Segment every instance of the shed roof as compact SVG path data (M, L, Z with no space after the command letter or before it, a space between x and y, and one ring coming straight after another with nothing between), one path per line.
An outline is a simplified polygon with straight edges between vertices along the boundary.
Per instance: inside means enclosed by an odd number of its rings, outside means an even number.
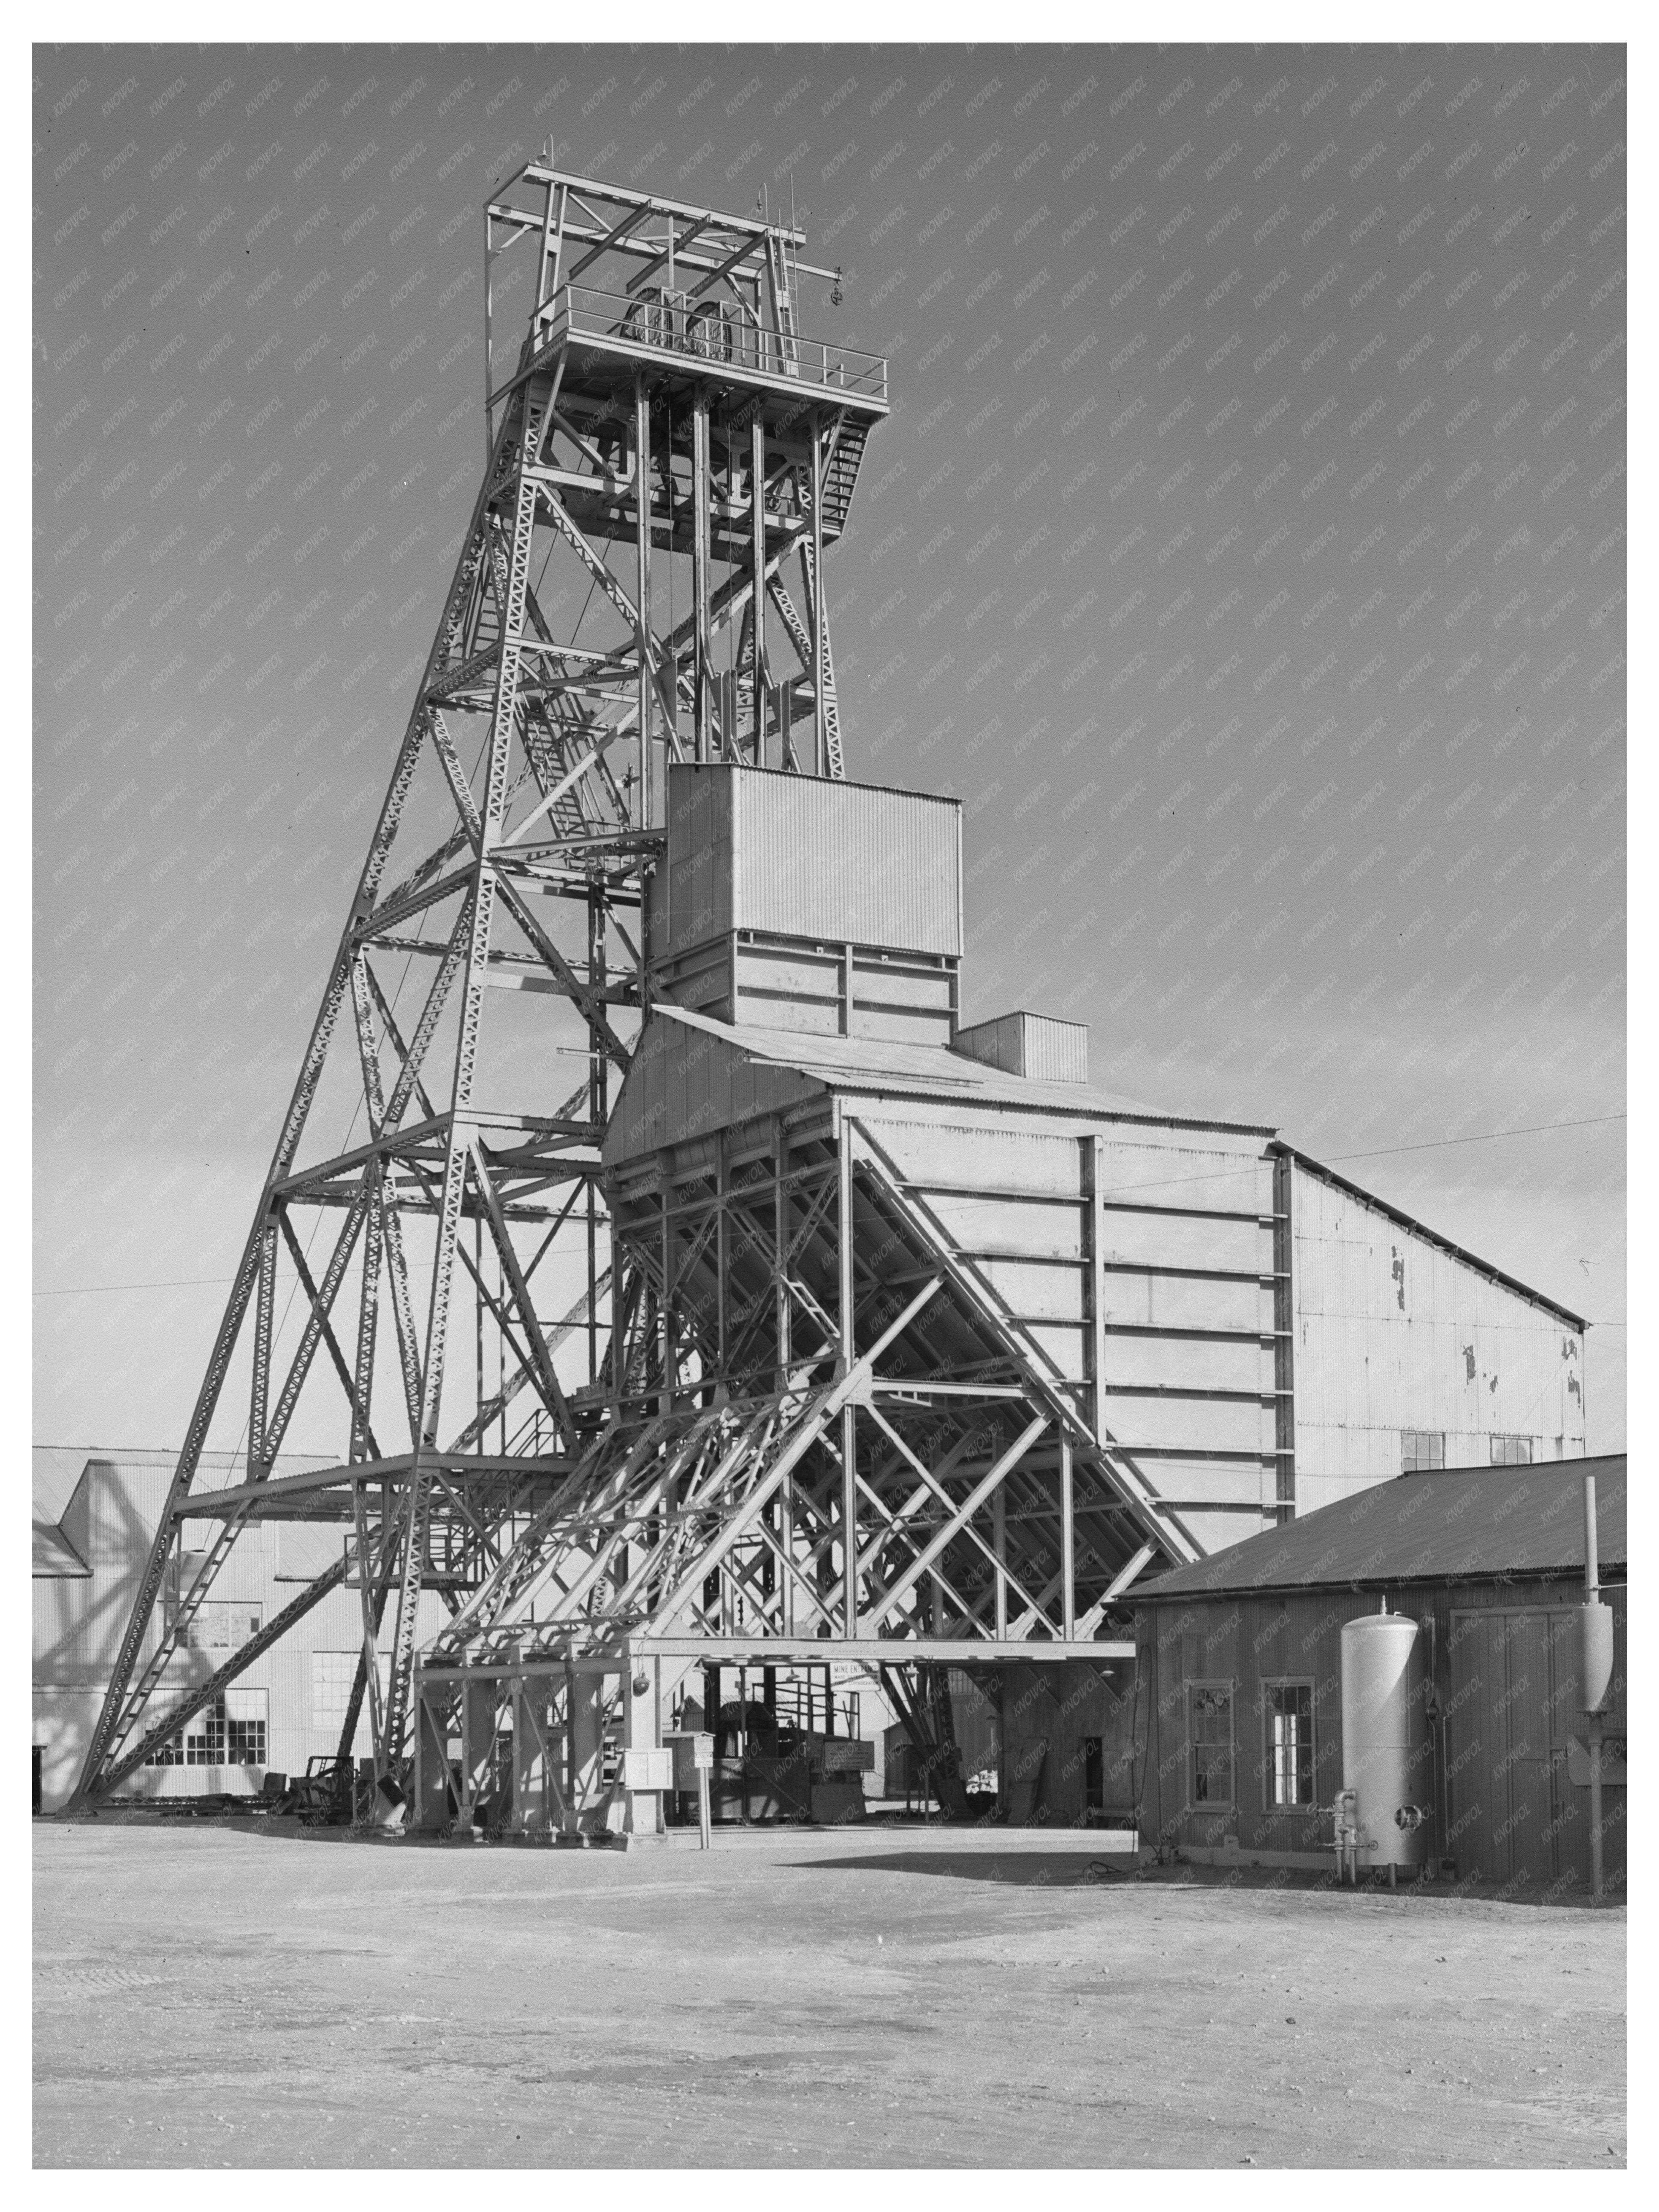
M953 1099L1102 1118L1120 1118L1161 1127L1218 1130L1272 1137L1273 1125L1217 1117L1178 1115L1085 1084L1024 1078L941 1047L799 1031L749 1024L732 1024L659 1000L652 1012L734 1046L755 1060L790 1069L834 1091L854 1091Z
M1514 1574L1582 1573L1583 1564L1583 1480L1589 1472L1597 1477L1598 1552L1602 1567L1626 1566L1626 1455L1530 1464L1443 1469L1404 1474L1170 1572L1146 1585L1142 1597L1158 1599L1283 1589L1474 1579Z

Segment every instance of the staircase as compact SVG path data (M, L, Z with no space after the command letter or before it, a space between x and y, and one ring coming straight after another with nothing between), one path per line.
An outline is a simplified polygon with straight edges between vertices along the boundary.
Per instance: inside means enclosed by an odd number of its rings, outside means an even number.
M833 542L843 533L870 428L868 420L843 417L832 445L824 471L823 530L825 543Z

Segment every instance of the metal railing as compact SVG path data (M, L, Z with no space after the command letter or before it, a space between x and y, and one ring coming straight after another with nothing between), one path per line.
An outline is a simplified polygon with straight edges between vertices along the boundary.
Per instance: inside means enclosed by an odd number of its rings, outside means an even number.
M748 373L796 380L831 391L887 401L887 362L884 357L758 327L741 316L731 303L710 300L690 301L686 294L655 288L631 298L568 283L553 295L545 326L550 337L566 336L684 356Z

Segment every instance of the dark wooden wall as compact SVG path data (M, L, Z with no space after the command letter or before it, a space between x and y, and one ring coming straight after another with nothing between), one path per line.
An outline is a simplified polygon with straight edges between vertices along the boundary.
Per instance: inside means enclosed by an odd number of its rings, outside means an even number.
M1175 1598L1143 1607L1138 1617L1139 1716L1134 1730L1143 1841L1224 1850L1234 1837L1241 1851L1322 1852L1330 1839L1329 1808L1342 1782L1340 1631L1348 1620L1378 1610L1383 1591L1375 1589ZM1431 1854L1454 1862L1457 1875L1532 1893L1559 1893L1589 1881L1588 1791L1567 1778L1565 1741L1586 1732L1576 1700L1575 1644L1566 1618L1583 1594L1574 1577L1396 1587L1387 1591L1389 1607L1420 1624L1413 1705L1423 1730L1413 1786L1417 1801L1434 1806ZM1277 1812L1269 1806L1262 1686L1273 1680L1310 1680L1314 1686L1316 1771L1313 1808ZM1231 1680L1234 1689L1235 1805L1210 1810L1193 1805L1188 1685ZM1609 1583L1602 1593L1614 1613L1615 1683L1604 1732L1620 1739L1626 1734L1625 1586ZM1604 1856L1608 1887L1621 1885L1626 1861L1623 1786L1604 1791ZM1437 1732L1426 1720L1431 1687L1444 1722Z

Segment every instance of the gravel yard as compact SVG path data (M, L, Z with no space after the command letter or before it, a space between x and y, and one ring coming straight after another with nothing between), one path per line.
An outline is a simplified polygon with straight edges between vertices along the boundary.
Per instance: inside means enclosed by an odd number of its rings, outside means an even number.
M1083 1838L993 1830L720 1831L707 1856L676 1842L619 1854L512 1845L372 1841L249 1820L222 1825L34 1825L33 2160L40 2166L1622 2166L1626 2159L1626 1914L1455 1899L1441 1892L1343 1893L1258 1876L1120 1872Z

